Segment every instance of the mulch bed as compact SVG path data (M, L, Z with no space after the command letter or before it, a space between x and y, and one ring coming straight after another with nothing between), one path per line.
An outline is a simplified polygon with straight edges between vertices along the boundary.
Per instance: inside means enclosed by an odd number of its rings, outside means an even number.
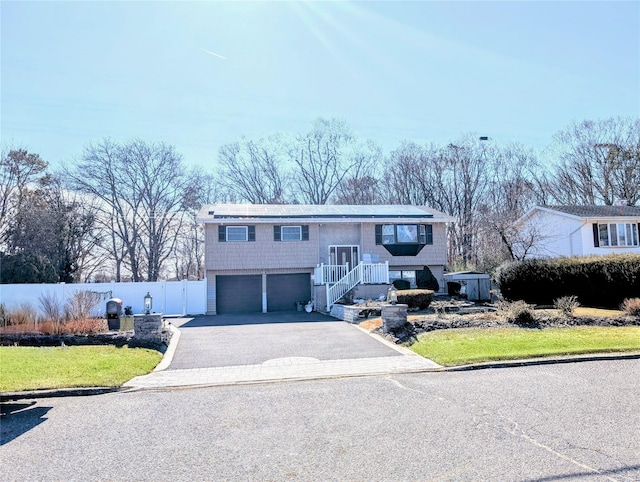
M474 304L466 301L447 300L432 303L429 309L408 314L408 322L401 328L390 333L383 331L381 318L369 319L362 321L359 326L368 331L373 332L397 344L415 340L419 334L436 330L468 328L517 327L535 329L542 329L552 327L588 326L640 326L640 317L627 315L622 315L615 317L595 317L578 316L568 317L557 315L541 310L535 312L535 320L528 324L515 324L505 321L502 316L498 314L494 305L486 304ZM463 311L486 308L486 312L458 313Z

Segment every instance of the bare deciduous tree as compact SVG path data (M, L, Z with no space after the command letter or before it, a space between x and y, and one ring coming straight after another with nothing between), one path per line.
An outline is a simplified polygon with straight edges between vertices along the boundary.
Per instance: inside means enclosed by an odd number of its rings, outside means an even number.
M121 265L125 264L130 270L133 281L154 281L159 278L163 264L172 253L176 242L176 235L184 220L184 201L188 183L182 164L182 160L173 147L162 143L147 143L139 139L121 144L105 139L97 143L87 146L82 157L64 170L73 187L79 191L100 199L103 220L111 230L111 253L117 265L116 280L122 278Z
M554 175L554 180L551 184L553 197L560 204L568 204L611 205L620 201L632 206L640 203L640 118L611 118L600 121L585 121L571 124L568 128L558 133L555 137L556 154L559 160Z
M361 160L355 153L354 149L356 141L347 124L344 120L319 118L313 122L313 128L308 133L298 136L295 143L291 148L290 155L295 167L294 177L296 186L296 192L300 197L297 201L307 204L327 204L340 184L351 176Z
M235 191L241 199L254 204L277 204L287 202L289 196L288 189L289 183L287 170L285 164L286 139L279 134L256 141L242 139L236 142L222 146L219 151L219 158L222 168L222 177L229 188Z

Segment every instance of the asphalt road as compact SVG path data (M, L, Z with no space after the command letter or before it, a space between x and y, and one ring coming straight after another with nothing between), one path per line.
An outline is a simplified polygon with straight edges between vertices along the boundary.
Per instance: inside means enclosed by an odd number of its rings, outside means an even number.
M622 360L457 372L448 372L175 390L116 393L87 397L40 399L30 406L3 405L3 411L19 410L1 418L0 480L306 480L571 481L640 480L640 360Z

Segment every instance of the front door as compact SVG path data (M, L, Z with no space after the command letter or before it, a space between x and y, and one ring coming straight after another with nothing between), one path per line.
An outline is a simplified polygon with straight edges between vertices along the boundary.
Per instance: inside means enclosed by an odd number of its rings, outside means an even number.
M356 266L359 262L359 246L330 246L330 264L335 265L347 265L349 270Z

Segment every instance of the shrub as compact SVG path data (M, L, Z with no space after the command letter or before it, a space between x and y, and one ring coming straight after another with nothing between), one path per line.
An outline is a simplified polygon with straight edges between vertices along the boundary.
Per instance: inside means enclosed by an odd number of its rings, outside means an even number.
M565 296L554 300L554 307L562 312L563 315L569 317L573 316L573 313L576 308L580 306L576 296Z
M45 292L39 296L39 300L42 311L44 314L44 321L51 321L57 323L61 322L63 318L63 313L62 306L55 293Z
M95 292L85 290L75 292L73 296L67 300L64 307L65 317L66 320L80 320L92 317L91 316L91 311L101 300L101 295Z
M437 279L432 272L428 266L424 266L422 271L416 271L416 284L419 289L427 289L432 290L435 292L439 291L440 287Z
M629 254L597 256L549 259L537 259L505 263L496 270L495 279L499 286L502 296L507 300L523 300L529 303L541 305L551 305L554 299L574 295L582 305L618 308L625 298L635 297L640 290L640 255Z
M0 327L4 327L8 325L9 324L9 320L8 313L4 304L0 302Z
M530 325L536 322L533 312L533 307L523 301L507 302L509 301L502 301L498 303L498 312L507 322L519 325Z
M409 309L418 310L422 310L428 308L433 298L433 290L415 289L411 289L409 290L398 290L398 303L407 304Z
M401 290L409 290L411 285L409 281L402 279L398 279L393 281L393 285L396 289Z
M640 298L628 298L623 301L621 306L621 310L630 315L635 316L640 316Z
M35 324L37 320L38 316L37 310L31 305L27 303L23 303L17 308L15 308L9 311L7 315L7 325L18 325Z

